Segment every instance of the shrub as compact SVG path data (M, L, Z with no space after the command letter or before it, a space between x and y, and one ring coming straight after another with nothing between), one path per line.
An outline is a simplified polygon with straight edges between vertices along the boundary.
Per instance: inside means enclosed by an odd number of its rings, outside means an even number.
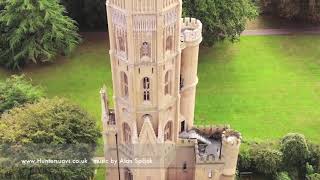
M239 154L238 163L238 170L241 171L249 171L252 167L252 160L250 155L249 150L241 150Z
M55 98L53 99L42 99L38 102L33 104L29 104L23 107L15 108L6 113L1 117L0 126L0 153L2 156L0 163L0 179L32 179L36 178L47 179L88 179L93 176L94 170L91 160L93 156L95 148L97 144L97 140L100 134L94 119L90 117L87 113L77 106L64 99ZM21 160L41 159L65 160L72 159L87 160L87 163L77 164L56 164L52 165L40 164L21 166Z
M313 166L315 171L320 173L320 146L318 145L309 143L308 146L308 147L310 151L310 157L309 161L312 166Z
M306 174L309 175L316 173L315 172L314 168L313 167L313 166L308 163L306 163Z
M77 45L80 39L77 33L78 28L77 27L72 19L65 15L65 10L63 6L58 3L58 0L21 0L17 1L7 0L1 0L0 5L3 9L0 13L0 25L1 29L0 46L0 64L2 64L9 68L15 69L19 69L21 66L30 61L35 63L51 61L57 55L70 53Z
M44 94L41 88L37 86L33 86L24 76L11 76L13 77L9 78L4 82L0 82L0 115L4 112L15 107L23 105L27 103L32 103L38 101L42 96L43 98Z
M279 172L281 173L277 173L275 180L291 180L291 179L288 174L287 172Z
M316 174L314 174L307 176L307 180L320 180L320 174L314 173Z
M279 151L271 149L265 148L256 148L251 150L251 155L254 166L257 172L262 173L268 175L274 175L277 173L281 166L282 162L282 155Z
M285 167L290 170L294 171L298 170L299 176L300 178L305 177L306 169L306 163L309 156L309 151L306 140L304 136L300 134L294 134L292 133L287 135L281 140L280 145L281 152L283 153L283 162Z

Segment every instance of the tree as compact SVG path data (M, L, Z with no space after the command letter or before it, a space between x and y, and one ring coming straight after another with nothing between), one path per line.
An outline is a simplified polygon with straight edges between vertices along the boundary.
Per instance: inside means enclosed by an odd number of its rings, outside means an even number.
M57 0L4 0L0 2L0 6L4 7L0 14L0 25L2 33L0 40L0 64L2 64L9 68L16 69L20 68L21 66L30 61L35 62L33 63L51 61L56 56L60 54L68 54L76 47L80 40L80 36L76 33L78 29L73 20L67 16L65 16L65 8L59 4Z
M268 175L276 175L282 164L282 155L279 151L271 149L265 148L254 148L256 149L252 149L250 153L251 155L254 166L257 171L257 172L262 173Z
M73 19L77 21L81 30L95 30L100 29L105 30L107 27L107 21L106 23L107 18L106 11L105 0L61 0L61 2L66 8L68 13L67 14Z
M183 8L183 12L184 16L195 17L202 21L203 25L204 45L211 46L216 42L221 40L228 39L234 41L238 39L241 33L245 28L247 20L254 19L257 15L257 8L251 0L184 0Z
M261 1L259 4L263 12L271 13L271 14L290 20L298 20L303 21L306 23L320 23L320 15L319 11L320 7L320 0L259 0Z
M291 19L296 17L299 16L300 13L302 8L301 0L281 0L277 3L279 3L278 7L279 11L279 15L286 18Z
M283 160L285 167L294 171L298 170L296 171L299 173L300 179L305 177L306 171L306 163L309 156L309 151L306 140L304 136L300 134L296 134L290 133L283 138L280 143L280 147L281 151L283 154Z
M23 105L27 103L33 103L37 101L44 96L43 90L38 86L33 86L29 81L28 82L24 76L11 76L13 77L9 78L4 82L0 82L0 115L4 112L15 107L17 107Z
M91 160L100 134L97 126L95 120L79 107L64 99L55 98L53 99L41 99L39 102L21 107L15 108L6 113L1 117L0 126L0 153L2 156L0 163L0 179L89 179L93 174L94 170L93 165ZM44 164L38 163L34 164L22 163L22 160L39 160L37 159L48 160L82 160L82 164Z

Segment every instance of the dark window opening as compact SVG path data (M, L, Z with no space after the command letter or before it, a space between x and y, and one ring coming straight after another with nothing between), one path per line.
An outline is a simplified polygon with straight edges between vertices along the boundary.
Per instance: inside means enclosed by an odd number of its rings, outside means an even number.
M180 131L183 132L185 131L185 121L182 121L181 123L181 127Z

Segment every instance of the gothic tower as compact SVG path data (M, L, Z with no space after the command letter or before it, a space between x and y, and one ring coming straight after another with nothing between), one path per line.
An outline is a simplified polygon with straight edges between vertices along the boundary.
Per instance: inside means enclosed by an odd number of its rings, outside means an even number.
M107 0L107 6L110 48L110 53L113 81L113 92L114 110L109 113L106 97L102 97L103 101L103 110L105 150L105 158L110 159L132 158L139 156L139 152L132 150L134 145L142 148L141 152L148 154L144 148L145 145L152 144L156 148L164 144L175 145L179 140L179 134L193 127L196 87L198 81L197 71L199 44L202 40L201 32L202 28L201 22L195 19L187 18L181 19L182 9L182 0ZM109 168L107 179L117 179L126 180L137 179L163 180L168 179L168 174L165 169L143 170L117 163L118 167ZM165 157L159 159L158 165L165 167ZM158 156L157 152L150 153L151 156Z

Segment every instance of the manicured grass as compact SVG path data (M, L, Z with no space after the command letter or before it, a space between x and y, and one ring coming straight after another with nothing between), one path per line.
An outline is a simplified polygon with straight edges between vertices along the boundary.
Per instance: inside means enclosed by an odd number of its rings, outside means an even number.
M196 124L230 124L234 128L241 131L246 140L273 140L279 138L289 132L299 132L304 134L313 141L320 143L320 136L318 135L320 123L320 36L299 35L295 36L242 37L240 42L235 44L227 43L221 43L213 48L202 50L199 63L199 84L197 94L196 117ZM96 118L100 125L100 109L99 89L105 83L109 88L109 94L112 98L111 75L106 34L96 34L88 37L77 51L67 58L59 58L56 63L39 67L29 67L23 72L37 84L42 85L50 96L61 96L69 98L84 107ZM0 80L8 76L7 72L0 70ZM101 155L102 150L100 147L97 154Z
M297 132L302 133L312 140L320 143L319 129L320 123L320 36L298 35L300 36L272 36L242 37L240 43L233 44L225 43L220 44L214 48L201 53L199 68L199 74L200 82L198 88L197 94L196 117L196 124L231 124L233 128L239 130L243 135L246 140L273 140L282 136L290 132Z

